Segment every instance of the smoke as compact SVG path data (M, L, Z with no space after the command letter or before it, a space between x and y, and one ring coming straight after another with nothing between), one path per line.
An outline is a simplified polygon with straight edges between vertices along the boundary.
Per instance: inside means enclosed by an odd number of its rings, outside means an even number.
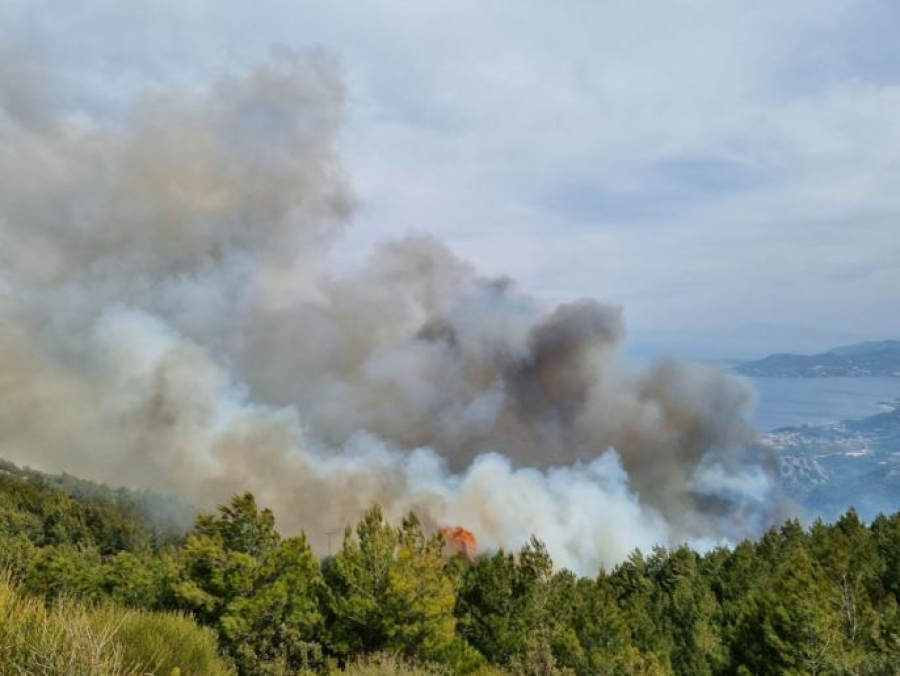
M0 454L11 460L100 480L170 491L205 507L247 488L275 511L283 530L304 530L318 549L376 501L393 517L414 508L431 525L464 524L485 547L519 547L533 533L545 541L557 563L586 573L620 560L634 548L687 541L705 543L751 535L771 522L775 503L773 462L747 422L753 397L740 382L708 367L665 361L641 373L625 368L618 355L624 332L621 309L587 299L548 309L517 289L510 279L487 279L433 238L413 237L383 244L359 270L338 275L328 253L349 222L355 201L335 151L344 95L335 66L324 55L275 52L266 63L203 88L148 91L124 117L89 117L54 103L25 76L0 79Z

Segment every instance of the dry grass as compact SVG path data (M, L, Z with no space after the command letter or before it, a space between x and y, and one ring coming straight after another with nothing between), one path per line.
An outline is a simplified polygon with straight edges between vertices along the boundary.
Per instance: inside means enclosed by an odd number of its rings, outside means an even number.
M112 606L90 608L73 601L58 601L48 608L41 600L20 595L6 576L0 579L0 676L145 676L149 674L169 676L173 673L219 676L232 673L217 655L215 639L211 632L197 627L192 621L179 615L126 610Z
M451 672L441 666L412 663L392 654L377 654L361 657L344 671L340 673L350 676L448 676Z

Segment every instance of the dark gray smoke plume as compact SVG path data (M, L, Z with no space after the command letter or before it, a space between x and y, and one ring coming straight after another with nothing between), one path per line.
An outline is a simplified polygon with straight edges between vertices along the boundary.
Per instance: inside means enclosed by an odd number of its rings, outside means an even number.
M126 119L96 119L55 107L23 77L0 79L0 453L15 461L107 481L174 491L204 506L247 488L275 510L284 529L303 529L319 547L376 501L392 516L414 508L433 524L464 524L489 546L519 547L532 532L544 540L558 563L584 571L619 560L633 548L683 541L714 542L750 534L769 522L774 497L773 466L747 421L752 396L739 382L713 369L667 361L635 374L617 359L624 332L620 309L586 299L547 310L506 279L486 279L436 240L418 236L382 245L358 272L338 276L329 262L329 247L349 221L354 201L334 150L344 95L333 67L325 57L279 54L253 70L198 89L147 93Z

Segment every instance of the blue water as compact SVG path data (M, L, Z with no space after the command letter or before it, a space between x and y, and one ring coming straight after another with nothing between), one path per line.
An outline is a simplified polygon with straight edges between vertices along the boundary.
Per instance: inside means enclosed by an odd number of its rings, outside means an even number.
M900 378L874 378L746 378L757 392L758 402L753 419L759 431L769 431L779 427L832 422L869 416L888 410L878 402L900 400Z

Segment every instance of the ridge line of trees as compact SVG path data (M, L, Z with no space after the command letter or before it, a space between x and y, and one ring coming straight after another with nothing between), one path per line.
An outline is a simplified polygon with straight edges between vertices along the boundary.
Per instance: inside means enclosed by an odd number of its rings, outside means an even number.
M187 617L214 634L223 660L238 674L327 674L374 655L389 653L427 667L429 673L545 675L562 674L738 674L900 674L900 514L883 515L866 525L852 509L831 525L818 521L805 530L795 519L751 541L701 554L686 546L633 553L628 560L591 578L556 569L544 545L534 538L519 551L484 553L471 562L448 554L440 533L429 534L414 513L392 526L376 505L345 533L341 549L320 561L304 536L281 537L271 511L259 507L251 493L238 494L211 514L200 514L189 532L180 537L154 528L123 492L113 501L99 494L75 497L37 475L6 468L0 475L0 562L8 574L7 587L26 598L42 599L49 610L61 602ZM12 658L0 644L0 664Z

